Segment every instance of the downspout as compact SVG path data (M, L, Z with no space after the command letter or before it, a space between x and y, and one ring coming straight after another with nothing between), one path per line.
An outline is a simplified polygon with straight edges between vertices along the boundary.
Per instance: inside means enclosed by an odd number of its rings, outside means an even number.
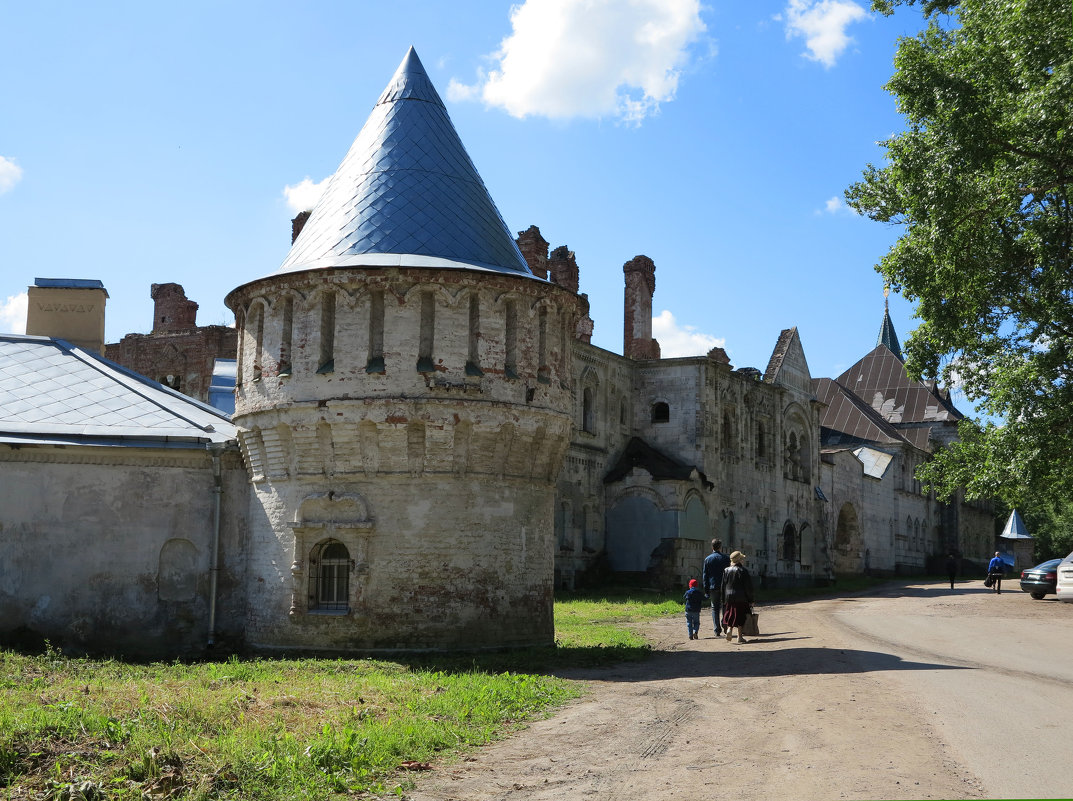
M206 447L212 459L214 507L212 542L210 553L208 637L207 642L208 648L213 648L215 644L216 611L217 591L219 567L219 551L221 523L222 472L221 465L221 457L224 447L223 443L211 443Z

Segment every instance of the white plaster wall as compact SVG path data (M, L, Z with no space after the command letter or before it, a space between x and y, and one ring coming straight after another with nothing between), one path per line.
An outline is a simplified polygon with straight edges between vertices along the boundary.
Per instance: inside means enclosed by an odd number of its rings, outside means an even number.
M23 448L15 452L2 445L0 469L0 635L32 641L44 637L56 643L94 652L119 652L137 655L171 655L202 652L207 641L210 544L212 540L214 496L211 464L207 455L120 448ZM240 554L244 529L237 517L246 507L246 482L233 480L235 471L245 473L233 457L225 479L230 491L222 506L224 550L227 555ZM219 608L226 613L221 627L226 636L238 637L242 566L224 558ZM171 550L187 557L172 566L167 580L170 590L160 595L161 552L167 542L186 541ZM193 568L193 576L179 576L183 563Z

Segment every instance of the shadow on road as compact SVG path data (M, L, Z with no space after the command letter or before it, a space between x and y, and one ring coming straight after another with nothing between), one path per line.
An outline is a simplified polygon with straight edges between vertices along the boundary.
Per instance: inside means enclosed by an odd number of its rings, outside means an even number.
M814 647L795 647L774 651L750 650L758 644L809 638L793 637L789 638L759 637L746 644L724 643L725 647L716 652L698 651L657 652L648 661L585 672L586 677L609 681L629 681L683 678L817 675L916 670L963 670L968 668L936 663L909 661L893 655L876 651ZM581 678L572 671L564 671L564 677Z

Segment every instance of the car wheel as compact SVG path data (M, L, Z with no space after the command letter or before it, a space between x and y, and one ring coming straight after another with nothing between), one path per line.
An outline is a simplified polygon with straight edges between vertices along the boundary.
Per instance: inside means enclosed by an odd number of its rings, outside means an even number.
M1031 597L1036 600L1044 599L1045 593L1036 592L1032 592Z

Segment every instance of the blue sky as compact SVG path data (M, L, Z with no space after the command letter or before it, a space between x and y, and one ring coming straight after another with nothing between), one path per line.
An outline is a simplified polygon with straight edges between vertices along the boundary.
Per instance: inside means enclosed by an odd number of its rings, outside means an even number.
M25 291L35 277L100 279L108 290L107 341L152 328L151 283L179 282L199 305L199 324L231 324L223 298L231 288L276 271L289 250L290 219L336 168L410 45L414 45L511 231L537 225L552 247L566 245L575 252L595 323L594 343L621 353L623 263L642 253L656 262L655 333L666 355L694 355L722 345L736 367L765 367L781 328L798 326L813 376L836 376L874 346L883 311L882 281L873 267L899 233L846 210L841 194L869 162L883 162L879 141L905 127L884 87L899 36L913 36L923 23L915 7L886 18L870 13L866 1L594 0L328 2L26 3L0 0L0 134L0 331L24 331ZM892 295L891 314L903 341L913 326L911 304Z

